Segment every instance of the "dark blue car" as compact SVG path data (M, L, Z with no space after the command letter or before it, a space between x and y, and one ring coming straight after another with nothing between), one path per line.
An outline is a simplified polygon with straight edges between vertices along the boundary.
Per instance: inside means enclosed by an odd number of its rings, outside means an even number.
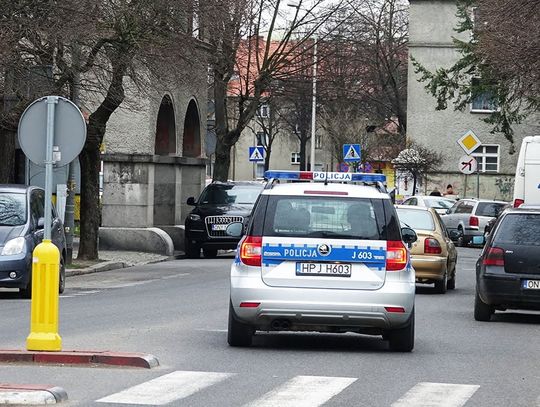
M44 230L44 192L42 188L20 185L0 185L0 287L11 288L18 288L23 298L31 298L31 277L32 253L36 245L42 241ZM59 293L63 293L65 286L65 260L66 248L64 231L62 222L53 206L52 221L52 242L59 248L61 256Z

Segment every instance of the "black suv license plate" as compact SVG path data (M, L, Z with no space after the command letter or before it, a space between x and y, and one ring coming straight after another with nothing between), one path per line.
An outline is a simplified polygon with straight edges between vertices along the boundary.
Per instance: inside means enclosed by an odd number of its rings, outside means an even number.
M305 262L296 262L296 275L308 276L309 275L329 276L342 277L351 277L352 267L351 263L327 263Z

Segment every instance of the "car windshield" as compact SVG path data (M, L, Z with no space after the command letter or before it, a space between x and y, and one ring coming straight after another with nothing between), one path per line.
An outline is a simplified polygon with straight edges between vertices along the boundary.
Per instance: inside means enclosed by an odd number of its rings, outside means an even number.
M384 210L382 201L375 199L347 199L320 197L272 196L269 200L264 228L264 236L317 237L343 239L353 239L384 240Z
M452 207L456 201L451 199L440 198L436 197L425 197L424 201L427 207L431 208L440 209L448 209Z
M425 210L410 209L404 208L397 208L398 218L399 216L400 221L413 229L428 230L435 230L435 225L431 213Z
M519 214L509 214L503 218L501 223L497 230L494 240L493 245L502 244L540 246L540 214Z
M14 193L0 192L0 226L18 226L26 223L26 193Z
M476 216L497 217L508 205L504 203L490 202L479 202L476 211Z
M252 184L254 185L237 185L215 184L207 187L203 192L199 200L199 204L218 205L227 205L236 204L253 205L260 193L264 185Z

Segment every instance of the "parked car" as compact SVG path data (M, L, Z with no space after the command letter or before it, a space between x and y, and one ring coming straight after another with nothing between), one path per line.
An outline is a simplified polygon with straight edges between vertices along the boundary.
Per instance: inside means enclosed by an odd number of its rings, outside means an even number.
M455 289L456 275L457 251L445 227L435 209L411 206L397 205L397 210L398 216L403 226L410 227L416 232L418 239L411 247L411 259L416 275L416 283L422 283L433 284L436 292L443 294L449 289Z
M504 211L505 210L513 206L509 205L511 204L507 204L499 210L497 216L488 221L484 229L484 235L483 242L487 241L487 238L493 229L494 226L500 216Z
M449 232L455 239L458 246L465 246L471 242L474 236L483 236L486 224L492 219L497 217L498 215L508 204L502 201L467 199L462 199L454 204L450 209L448 209L446 214L441 216L442 220Z
M453 199L440 196L428 196L416 195L406 199L401 205L421 206L419 207L431 208L435 209L440 215L445 214L448 209L452 207L455 203L457 199Z
M516 169L516 173L514 189L513 206L518 207L523 204L540 204L540 136L529 136L524 138L521 146Z
M0 185L0 287L13 288L18 288L23 298L31 298L32 275L31 271L32 263L32 253L36 245L42 241L44 224L44 192L42 188L20 185ZM60 261L59 293L63 292L65 288L65 263L66 245L63 224L52 205L52 217L51 240L58 248L61 254Z
M476 264L476 293L474 311L475 319L481 321L489 321L496 310L517 309L540 310L540 207L535 207L510 209L501 215L488 239Z
M188 198L187 204L194 207L185 220L185 252L188 258L198 258L202 249L205 257L211 258L216 256L219 249L235 249L240 239L228 236L225 231L229 223L242 222L247 219L258 197L264 186L261 182L245 182L213 182L204 189L197 201L192 197Z

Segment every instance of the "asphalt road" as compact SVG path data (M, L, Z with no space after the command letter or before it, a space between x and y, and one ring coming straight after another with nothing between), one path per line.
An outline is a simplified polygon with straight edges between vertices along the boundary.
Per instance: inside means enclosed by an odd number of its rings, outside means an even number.
M459 249L457 288L444 295L433 294L429 286L418 287L416 303L416 344L414 352L406 354L388 352L386 343L376 337L353 335L276 333L257 335L252 348L229 348L226 342L228 295L228 270L233 257L222 257L212 260L181 260L97 274L68 278L66 292L61 298L60 333L63 339L63 349L130 351L152 353L160 359L161 367L151 370L108 368L83 368L64 366L0 365L0 383L37 383L58 385L67 390L70 400L66 405L93 405L106 406L105 401L132 404L206 406L313 406L323 404L329 406L447 406L540 406L540 313L500 312L488 324L473 320L474 266L479 249ZM15 293L0 291L0 348L23 348L29 328L29 301L17 299Z

